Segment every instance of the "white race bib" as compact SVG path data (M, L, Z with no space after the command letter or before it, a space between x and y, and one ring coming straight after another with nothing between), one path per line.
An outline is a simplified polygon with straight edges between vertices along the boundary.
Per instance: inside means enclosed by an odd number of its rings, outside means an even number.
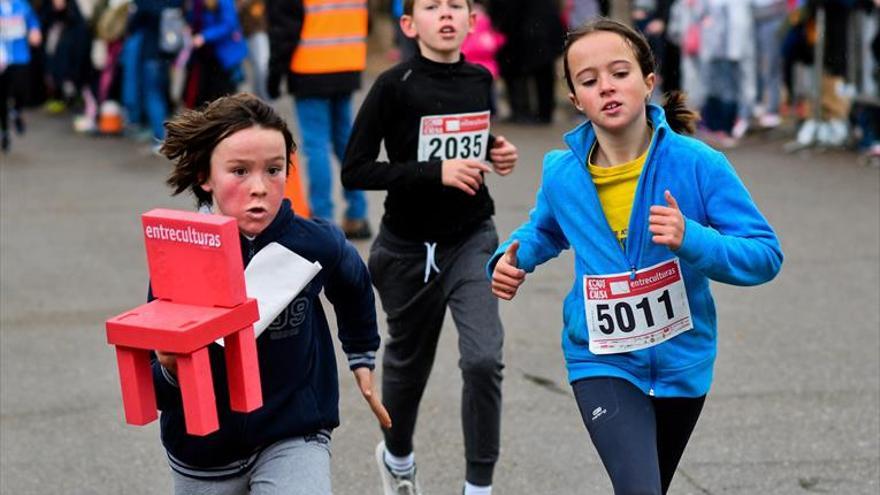
M27 34L27 29L25 19L23 16L10 17L12 16L0 19L0 39L9 40L9 41L24 38Z
M612 354L638 350L654 346L693 328L686 291L682 277L679 260L675 258L635 272L634 276L631 272L597 276L584 276L583 287L590 351L594 354Z
M490 124L490 111L483 112L427 116L422 117L420 123L418 149L418 161L460 159L483 160L486 154Z

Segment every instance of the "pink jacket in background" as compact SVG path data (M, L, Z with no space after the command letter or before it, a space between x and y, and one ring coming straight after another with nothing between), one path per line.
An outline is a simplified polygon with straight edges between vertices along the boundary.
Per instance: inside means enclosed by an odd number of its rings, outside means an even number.
M461 50L468 62L479 64L487 68L495 79L499 74L499 68L495 56L498 51L505 43L505 39L504 35L498 32L493 28L489 17L481 7L475 5L476 19L474 31L468 35L463 44Z

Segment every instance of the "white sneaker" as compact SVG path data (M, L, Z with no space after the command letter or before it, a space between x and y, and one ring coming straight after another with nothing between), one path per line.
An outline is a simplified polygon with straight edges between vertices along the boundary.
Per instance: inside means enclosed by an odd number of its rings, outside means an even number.
M812 119L804 121L797 133L796 138L797 143L802 146L808 146L816 143L817 139L818 122Z
M828 144L832 146L842 146L846 143L849 133L846 121L842 119L833 119L828 122Z
M416 466L414 465L409 473L401 475L394 474L385 462L385 445L384 441L378 444L375 450L375 457L380 474L384 495L422 495L420 487L416 478Z
M748 119L738 118L735 122L730 134L735 140L739 140L745 135L749 128L749 124Z
M762 128L767 129L778 127L782 122L781 117L777 114L763 114L759 119L759 124Z

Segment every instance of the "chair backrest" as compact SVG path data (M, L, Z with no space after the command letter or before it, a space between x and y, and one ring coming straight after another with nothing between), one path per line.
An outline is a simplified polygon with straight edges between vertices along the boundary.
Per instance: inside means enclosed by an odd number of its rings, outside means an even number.
M244 273L238 229L235 219L230 217L167 209L155 209L141 215L152 291L156 298L177 303L206 306L233 307L246 301Z

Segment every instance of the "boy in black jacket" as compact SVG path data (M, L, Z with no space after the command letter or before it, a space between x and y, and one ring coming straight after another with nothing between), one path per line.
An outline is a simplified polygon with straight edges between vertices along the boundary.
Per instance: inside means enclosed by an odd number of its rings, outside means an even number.
M388 191L380 232L371 249L369 268L387 316L389 338L383 359L383 398L395 425L384 431L385 441L377 446L376 453L386 495L408 488L418 494L412 441L419 404L431 369L446 308L450 307L459 332L460 366L463 378L462 417L465 440L466 476L465 493L490 493L494 466L498 457L500 428L503 330L494 298L481 268L499 241L491 218L495 208L482 179L484 173L510 174L517 160L517 149L502 137L489 136L491 76L487 69L464 62L459 48L475 21L469 0L406 0L400 25L407 36L417 39L421 54L383 73L374 84L357 116L343 165L342 182L348 188ZM376 160L383 140L389 161Z

